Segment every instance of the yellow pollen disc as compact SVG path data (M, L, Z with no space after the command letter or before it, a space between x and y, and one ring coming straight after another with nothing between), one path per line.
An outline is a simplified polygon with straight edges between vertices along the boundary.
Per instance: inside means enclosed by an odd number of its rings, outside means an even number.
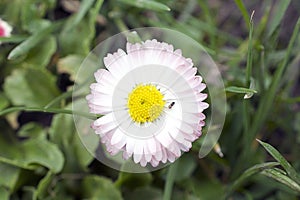
M133 120L134 121L139 123L152 122L158 118L161 114L163 110L165 103L163 99L163 94L153 85L149 84L147 85L140 85L136 86L128 96L128 101L127 103L128 111L130 115Z

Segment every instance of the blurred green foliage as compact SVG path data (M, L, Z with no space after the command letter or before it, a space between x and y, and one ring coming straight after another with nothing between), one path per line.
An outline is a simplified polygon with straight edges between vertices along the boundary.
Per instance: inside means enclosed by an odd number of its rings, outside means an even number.
M0 38L0 81L2 86L0 92L0 199L150 199L193 199L300 199L300 127L300 70L299 1L293 0L243 1L173 0L112 0L108 1L96 0L1 0L0 5L0 17L13 25L13 35L9 38ZM198 159L197 152L202 140L195 142L193 150L180 158L175 165L147 174L130 174L116 171L101 164L88 153L80 142L71 116L64 114L49 114L45 119L41 112L34 113L34 119L21 110L31 111L28 107L41 108L40 111L51 108L59 113L59 109L71 109L70 102L71 86L77 71L84 58L95 45L110 36L128 29L148 26L165 27L185 33L203 45L218 65L223 76L227 94L227 117L223 132L219 142L224 155L223 159L213 152L203 159ZM267 142L256 142L255 137ZM248 95L248 99L244 99L244 94Z

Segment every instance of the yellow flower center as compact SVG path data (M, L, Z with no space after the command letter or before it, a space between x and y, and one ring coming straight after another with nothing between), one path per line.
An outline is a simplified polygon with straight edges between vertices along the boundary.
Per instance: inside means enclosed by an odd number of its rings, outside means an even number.
M128 111L131 117L134 121L139 123L152 122L158 118L161 114L163 110L165 103L163 99L163 95L154 85L148 84L146 85L140 85L136 86L128 96L128 101L127 103Z

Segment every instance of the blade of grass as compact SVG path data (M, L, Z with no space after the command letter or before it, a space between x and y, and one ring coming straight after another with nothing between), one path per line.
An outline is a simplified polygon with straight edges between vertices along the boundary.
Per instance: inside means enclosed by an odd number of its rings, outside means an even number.
M258 79L260 87L259 87L261 91L261 93L264 93L265 91L265 79L264 81L265 77L265 51L263 46L261 46L260 51L261 49L260 56L260 64L258 76Z
M279 163L277 162L268 162L266 163L258 164L246 170L239 178L235 180L231 186L229 188L227 192L227 196L229 195L239 186L250 177L264 170L265 169L272 168L279 165Z
M277 69L273 78L272 82L270 86L266 91L265 95L261 99L258 109L249 133L249 140L247 141L252 141L255 139L256 135L265 121L271 108L273 104L274 99L279 86L282 75L286 68L292 51L293 45L294 45L296 40L299 35L298 36L300 25L300 19L299 17L295 27L291 38L288 47L283 61Z
M19 45L17 46L9 53L8 58L10 60L16 59L16 58L20 56L28 53L30 49L31 49L36 46L39 42L49 34L50 34L53 29L53 26L49 26L47 27L42 29L38 31L31 36Z
M239 44L243 41L241 39L235 36L234 36L227 32L221 30L216 27L218 26L204 22L194 17L190 17L187 23L189 25L196 28L197 30L202 31L208 33L210 37L214 36L215 39L225 40L234 45L241 45Z
M284 101L291 104L298 103L300 103L300 95L299 97L291 98L286 98L282 100Z
M12 107L1 111L0 114L0 116L3 116L10 113L15 112L23 111L32 112L43 112L61 114L67 114L74 115L72 114L78 115L91 119L95 119L98 117L94 114L88 113L76 111L63 109L57 108L47 108L29 107Z
M0 42L14 43L18 43L23 41L28 38L28 36L20 35L14 35L10 37L0 37Z
M119 0L119 2L121 2L125 4L140 8L147 9L155 11L170 11L171 9L167 6L164 4L158 2L146 0Z
M214 18L211 13L211 9L208 6L208 1L198 0L198 3L202 10L204 14L204 16L208 25L208 26L213 27L217 27L215 22L214 19ZM217 49L216 46L217 41L216 38L217 40L217 35L213 34L214 35L209 35L209 39L211 43L211 48L213 49ZM198 21L200 21L199 19Z
M41 29L33 34L20 44L17 46L9 53L8 58L10 60L12 60L18 58L19 56L27 54L32 48L33 48L42 40L47 36L54 30L58 27L63 24L64 20L58 22L56 22L51 25Z
M240 93L244 94L249 93L257 93L257 92L256 90L242 87L230 86L228 87L226 87L225 91L235 93Z
M245 22L246 22L248 28L250 28L249 24L247 23L250 21L250 17L246 8L242 0L235 0L235 3L241 12Z
M185 23L190 17L196 6L196 2L194 1L188 1L185 6L182 10L182 11L179 17L178 16L178 21L181 23Z
M278 170L274 169L266 169L261 172L261 174L262 174L275 180L289 187L294 190L298 193L300 194L300 186L294 181L290 178L283 174Z
M75 14L75 18L71 21L73 22L68 23L68 26L66 27L66 31L69 31L70 30L78 24L83 18L89 10L93 4L94 2L94 0L83 0L80 5L79 11Z
M47 109L58 103L63 100L71 97L73 93L72 89L71 91L66 92L60 95L55 98L45 106L44 105L44 109Z
M298 173L296 171L290 164L275 148L269 144L261 141L257 139L257 141L271 154L273 158L277 160L286 171L291 178L295 178L296 179L295 181L300 184L300 177Z
M246 158L247 160L248 156L249 150L251 146L251 142L249 140L249 132L250 122L249 103L244 95L243 108L243 137L244 141L243 142L245 151L244 158ZM250 88L250 84L252 72L252 67L253 53L252 55L253 48L253 44L252 46L253 40L253 17L254 11L253 11L249 20L249 36L248 43L247 56L246 75L246 87Z
M250 86L250 82L252 71L252 65L253 57L252 53L253 49L253 20L254 10L251 15L251 17L249 23L249 28L250 28L249 32L248 49L247 59L246 74L246 84L248 88Z
M91 9L90 8L91 21L92 19L95 23L97 19L97 17L99 14L99 12L102 7L104 0L97 0L94 7Z
M169 167L166 180L165 185L163 197L163 200L170 200L171 198L173 186L176 174L177 174L177 171L179 160L175 161L173 164L172 163Z
M272 35L275 30L280 24L280 22L281 22L285 12L286 12L287 9L289 4L290 4L291 0L281 0L276 4L275 4L276 6L275 10L272 15L272 18L270 18L271 24L270 22L270 27L267 34L267 38L268 38Z

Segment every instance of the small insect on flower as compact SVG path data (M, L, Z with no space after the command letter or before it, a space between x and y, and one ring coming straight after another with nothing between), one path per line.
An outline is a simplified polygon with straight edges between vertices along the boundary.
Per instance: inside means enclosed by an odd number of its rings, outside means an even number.
M155 40L148 40L144 42L134 44L126 43L126 52L120 49L113 54L109 54L103 59L106 69L99 69L94 75L97 82L90 85L91 93L86 97L90 111L95 114L104 115L92 122L92 127L110 154L115 155L121 152L125 160L132 157L134 162L139 164L144 167L149 163L155 168L162 163L173 162L185 152L189 151L192 146L192 142L200 137L205 118L203 112L209 105L203 101L207 98L207 94L201 93L206 87L200 75L196 75L197 69L190 58L185 58L180 49L174 50L173 45ZM176 104L180 105L182 109L173 109L172 112L164 112L168 109L172 109L176 101L171 102L172 99L177 99Z
M171 102L171 104L169 104L168 108L171 109L172 109L172 108L175 104L175 102Z

